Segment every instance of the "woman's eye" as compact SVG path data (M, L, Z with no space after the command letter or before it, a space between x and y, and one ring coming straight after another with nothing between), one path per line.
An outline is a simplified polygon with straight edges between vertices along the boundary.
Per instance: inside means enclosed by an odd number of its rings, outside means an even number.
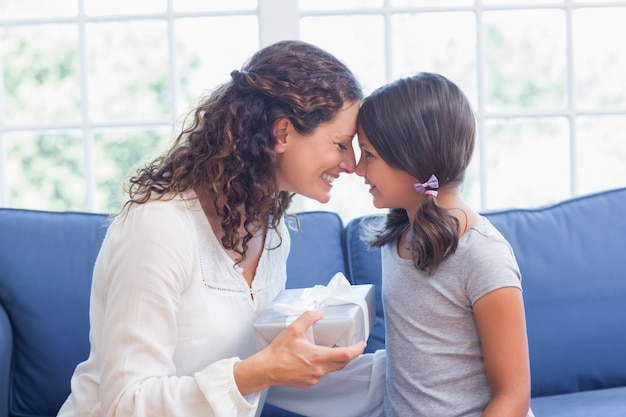
M336 143L336 144L340 150L347 150L348 148L346 144L342 143Z

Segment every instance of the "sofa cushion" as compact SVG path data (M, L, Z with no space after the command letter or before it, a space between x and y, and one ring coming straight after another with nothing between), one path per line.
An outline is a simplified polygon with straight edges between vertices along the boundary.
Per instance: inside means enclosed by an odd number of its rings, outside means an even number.
M0 297L7 314L0 315L0 327L3 336L0 348L4 357L9 357L11 350L10 329L14 331L14 357L11 367L11 387L3 387L0 406L7 405L10 415L31 416L54 416L69 393L69 381L76 365L87 357L89 350L88 334L89 330L88 315L92 268L109 223L106 216L99 214L0 209ZM333 212L305 212L298 215L300 230L291 232L292 248L287 267L289 288L309 286L315 283L326 284L336 272L346 273L342 243L343 225L340 217ZM264 415L295 415L270 407ZM9 373L9 369L0 369L4 374Z
M571 199L554 205L533 209L502 210L485 214L511 243L521 269L527 321L531 366L533 397L622 386L626 386L626 265L624 256L626 244L626 187Z
M96 214L45 212L22 210L0 209L0 296L13 330L13 354L11 388L9 395L9 414L23 416L53 416L68 395L70 378L77 363L87 357L89 348L88 333L88 307L92 268L108 224L106 216Z
M626 387L615 388L590 391L533 398L531 401L531 407L534 413L538 417L546 416L555 417L622 417L626 416Z

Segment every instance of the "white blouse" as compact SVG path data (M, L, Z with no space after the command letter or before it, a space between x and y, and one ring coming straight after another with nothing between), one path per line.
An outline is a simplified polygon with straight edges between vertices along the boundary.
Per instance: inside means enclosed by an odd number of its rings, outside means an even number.
M290 246L289 232L283 222L278 231L269 230L251 288L219 243L194 193L189 192L172 200L135 205L113 221L108 230L95 264L90 303L90 353L88 359L78 365L71 379L71 393L57 416L130 416L143 417L166 416L241 416L252 417L260 414L268 390L242 397L234 381L232 364L258 351L253 325L256 315L271 303L286 282L286 261ZM378 365L374 367L373 355L364 355L352 368L360 370L354 390L357 395L372 396L371 390L384 385L384 355L379 355ZM333 392L322 385L312 391L309 405L305 399L297 404L295 412L306 413L311 406L313 415L347 415L336 409L329 412L320 408L320 395L325 396ZM372 372L376 368L376 380L359 374ZM354 372L344 373L352 385ZM344 403L340 397L336 399L333 408ZM350 400L346 410L354 411ZM380 404L374 399L374 409Z

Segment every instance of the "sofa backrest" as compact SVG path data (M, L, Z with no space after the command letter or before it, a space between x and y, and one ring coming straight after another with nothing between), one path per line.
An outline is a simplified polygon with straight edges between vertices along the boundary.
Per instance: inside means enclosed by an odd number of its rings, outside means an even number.
M380 249L369 249L361 239L362 229L363 224L372 221L379 221L384 215L372 215L351 220L346 226L345 233L345 240L347 267L348 271L347 274L352 284L374 284L376 299L376 318L374 326L367 341L366 352L375 352L376 350L385 348L385 329L383 308L381 290L381 258Z
M626 385L626 265L623 254L626 241L626 216L622 215L626 200L626 188L575 198L555 205L534 209L515 209L484 213L509 241L515 251L522 273L530 347L533 396L539 396ZM92 267L108 225L106 215L0 209L0 416L8 409L11 416L54 416L69 392L69 379L76 365L88 355L88 308ZM328 211L299 213L300 231L291 231L292 248L287 267L288 287L294 288L326 283L337 272L344 272L353 284L375 283L377 296L377 318L367 346L367 352L384 347L384 320L380 291L380 250L369 251L360 239L361 221L374 216L352 220L344 228L339 216ZM10 387L2 386L10 372ZM13 359L9 366L5 360L12 352Z
M346 274L346 267L343 241L344 235L344 226L339 214L325 211L311 211L297 214L300 225L298 230L291 229L291 248L287 263L287 288L303 288L318 284L326 285L337 271Z
M92 267L108 224L106 216L94 214L47 212L22 210L0 209L0 300L13 331L11 372L10 387L3 387L10 416L54 416L69 391L69 379L77 363L85 359L88 354L88 309Z
M626 204L626 187L571 199L551 206L524 210L504 210L485 214L511 243L521 269L530 349L533 396L539 396L572 392L626 385L626 219L624 208Z
M531 365L532 393L533 397L626 385L626 217L623 212L626 205L626 188L578 197L542 208L501 210L483 213L509 241L514 250L521 270L527 322ZM348 273L353 283L373 283L380 290L381 284L380 250L368 251L359 238L362 219L354 219L346 225L346 243L348 254ZM384 341L384 319L381 301L378 297L377 323L367 347L380 347ZM376 219L378 215L365 218Z
M106 215L83 213L0 209L0 358L10 358L13 353L13 361L0 360L0 415L19 416L54 416L69 393L70 378L77 364L88 357L89 349L89 326L88 315L92 268L109 223ZM293 288L327 283L335 273L346 271L343 249L343 224L339 215L329 212L313 211L298 214L300 226L298 230L290 230L292 246L287 265L288 287ZM10 386L2 386L8 379ZM294 414L282 412L285 416Z
M0 416L6 416L9 409L9 388L8 384L11 367L13 340L11 328L11 324L6 311L1 305L0 307Z

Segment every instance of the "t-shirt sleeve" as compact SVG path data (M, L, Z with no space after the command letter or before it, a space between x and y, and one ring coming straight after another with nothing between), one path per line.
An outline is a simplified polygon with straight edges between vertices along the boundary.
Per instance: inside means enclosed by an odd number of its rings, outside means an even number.
M476 250L470 252L469 257L466 262L470 271L467 283L467 292L472 305L481 297L490 292L500 288L509 287L516 287L521 289L521 274L511 246L503 237L496 234L496 235L480 236L484 240L483 244L475 246Z

